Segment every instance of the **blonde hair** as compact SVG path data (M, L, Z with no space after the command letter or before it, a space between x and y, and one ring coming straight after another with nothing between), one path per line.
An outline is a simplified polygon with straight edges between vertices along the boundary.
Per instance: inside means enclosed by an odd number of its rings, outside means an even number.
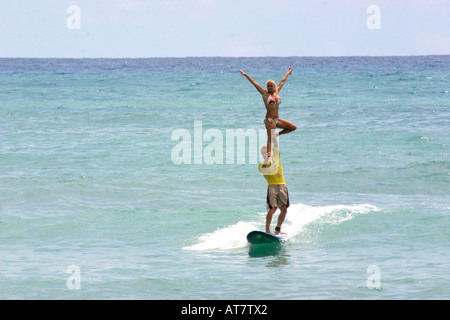
M266 82L266 87L269 83L273 83L276 87L276 82L273 80L269 80Z

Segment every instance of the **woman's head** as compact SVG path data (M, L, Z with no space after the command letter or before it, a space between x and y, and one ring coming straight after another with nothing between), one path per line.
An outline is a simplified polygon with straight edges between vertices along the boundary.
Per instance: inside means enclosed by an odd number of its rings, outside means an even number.
M269 80L266 82L267 90L269 93L273 93L275 91L276 85L275 81L271 80Z

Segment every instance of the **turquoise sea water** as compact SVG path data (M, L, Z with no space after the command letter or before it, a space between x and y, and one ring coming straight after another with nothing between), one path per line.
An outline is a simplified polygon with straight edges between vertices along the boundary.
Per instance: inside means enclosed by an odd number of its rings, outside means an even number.
M0 299L449 299L450 181L450 56L420 57L274 58L86 59L0 59ZM295 70L281 91L280 116L295 123L299 129L280 138L281 156L291 204L283 230L292 237L279 247L249 247L244 236L251 230L264 228L267 184L251 157L259 149L250 142L227 149L227 132L259 133L266 112L259 94L237 70L242 69L263 85L269 78L279 81L291 65ZM174 151L183 141L192 148L183 150L191 163L175 164ZM185 134L183 139L176 136L177 131ZM244 155L244 161L238 162L238 155Z

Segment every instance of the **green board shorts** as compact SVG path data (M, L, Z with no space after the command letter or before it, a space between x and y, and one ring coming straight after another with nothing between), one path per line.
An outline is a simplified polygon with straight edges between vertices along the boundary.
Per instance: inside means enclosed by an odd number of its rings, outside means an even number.
M275 185L268 185L267 198L267 209L268 211L276 207L280 208L284 205L289 208L289 198L287 186L284 184L277 184Z

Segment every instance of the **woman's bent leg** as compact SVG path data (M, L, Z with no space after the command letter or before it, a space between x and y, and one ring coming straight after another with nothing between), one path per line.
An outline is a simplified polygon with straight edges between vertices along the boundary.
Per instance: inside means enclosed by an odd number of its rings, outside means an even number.
M283 130L279 132L279 135L289 133L296 130L296 125L291 122L284 119L279 118L278 122L277 127L283 129Z

